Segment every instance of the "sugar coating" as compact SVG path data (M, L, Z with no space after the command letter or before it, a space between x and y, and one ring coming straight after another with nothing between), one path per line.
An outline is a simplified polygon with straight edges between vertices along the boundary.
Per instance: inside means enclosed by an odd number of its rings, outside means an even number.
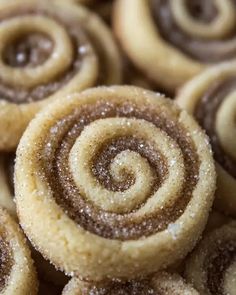
M185 256L195 244L204 226L212 203L215 184L215 176L209 142L205 135L193 119L185 112L178 109L173 102L152 92L132 87L100 87L66 97L61 101L51 105L36 117L25 134L17 151L16 176L17 204L22 226L36 248L52 261L57 267L69 274L77 275L90 280L98 280L110 278L124 279L152 273ZM47 234L38 220L39 216L44 216L44 225L51 229ZM32 210L38 212L33 218L27 218ZM27 201L27 194L32 202ZM38 239L39 231L43 233Z
M96 284L83 282L76 278L72 279L64 289L62 294L65 295L111 295L115 294L120 295L166 295L170 294L177 295L198 295L198 292L185 282L180 276L176 274L164 273L160 273L145 279L133 280L125 282L113 281L102 283L98 283Z

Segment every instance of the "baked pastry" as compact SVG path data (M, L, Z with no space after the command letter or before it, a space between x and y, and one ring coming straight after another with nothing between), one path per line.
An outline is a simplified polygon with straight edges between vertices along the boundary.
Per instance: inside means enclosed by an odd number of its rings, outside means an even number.
M11 215L15 217L16 215L16 211L15 204L13 200L14 196L14 187L13 180L14 166L15 154L13 153L11 154L1 154L0 157L0 206L6 209Z
M101 295L110 295L114 294L119 295L147 295L151 294L172 295L198 295L200 294L189 285L185 283L183 279L177 274L160 273L151 277L151 278L140 280L124 282L111 282L94 284L90 283L83 282L78 279L74 278L70 281L63 291L61 295L88 295L92 294Z
M110 31L98 17L81 6L73 4L69 1L27 0L3 0L0 4L0 36L1 40L0 79L0 150L14 150L24 130L28 123L40 108L59 96L84 89L93 85L110 84L119 84L121 77L121 70L119 54Z
M30 252L26 244L24 236L19 227L6 211L0 208L0 259L1 263L0 270L0 294L5 295L22 295L29 294L36 295L38 287L36 273L33 264L33 262L30 256Z
M213 231L205 237L191 255L186 265L186 277L202 295L221 295L225 294L230 295L234 295L236 288L236 282L235 278L236 270L236 222L234 221Z
M218 63L223 61L235 59L236 53L236 37L235 33L236 11L235 1L230 0L226 1L190 0L192 1L176 0L116 0L115 4L113 24L116 34L123 48L132 61L145 73L155 81L160 86L172 91L203 70L210 64ZM140 20L143 22L140 27Z
M195 121L185 111L181 111L173 102L156 93L139 88L124 86L95 88L63 98L48 106L32 121L24 134L18 147L15 174L16 201L20 222L26 234L41 253L59 268L67 273L95 281L110 278L128 279L141 275L147 275L173 263L187 254L194 246L206 223L209 210L212 204L215 187L215 171L210 146L207 138Z
M177 101L180 106L186 109L189 113L193 114L199 123L206 131L210 138L214 154L218 176L216 205L218 209L236 216L236 198L235 194L236 188L236 142L235 119L236 97L236 62L232 62L219 65L207 70L189 82L182 88L177 97Z

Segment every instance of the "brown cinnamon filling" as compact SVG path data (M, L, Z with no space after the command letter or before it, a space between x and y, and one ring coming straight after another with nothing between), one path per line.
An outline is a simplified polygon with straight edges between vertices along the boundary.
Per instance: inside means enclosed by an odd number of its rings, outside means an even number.
M222 245L219 245L218 249L214 253L213 257L210 257L207 263L206 267L208 276L207 280L207 284L210 292L215 295L225 295L224 288L224 274L229 267L236 258L236 245L235 241L230 240L232 241L224 241Z
M236 46L232 47L232 42L230 46L225 43L231 41L236 43L236 29L222 39L215 39L208 40L189 35L180 28L176 22L171 11L170 4L170 0L150 0L150 6L154 21L162 38L176 47L186 54L195 59L204 62L210 63L222 61L235 58L236 52ZM186 6L191 16L197 19L198 22L209 23L217 16L217 11L212 0L186 0ZM231 1L236 4L235 0Z
M215 128L216 117L217 111L220 107L221 104L224 100L231 92L236 90L236 76L223 82L217 82L211 86L201 99L197 105L195 112L195 117L199 122L201 126L205 129L207 133L210 138L212 147L216 161L229 173L236 179L236 162L222 147Z
M11 271L11 269L13 265L13 261L11 255L10 249L8 244L1 236L0 241L0 292L2 292L7 284L8 283L7 281Z
M17 39L13 42L6 46L5 51L3 55L3 59L6 64L12 67L35 67L44 63L50 56L53 50L53 43L51 39L46 36L38 33L34 33L36 34L27 35Z
M93 105L86 105L76 110L69 116L64 118L54 126L53 126L43 147L44 151L40 157L40 164L43 168L43 175L54 193L54 197L57 203L63 208L70 218L88 231L107 238L123 240L137 239L143 236L147 236L166 229L171 222L175 222L178 217L181 216L192 196L192 193L198 181L199 167L199 160L193 143L190 136L186 136L186 132L176 121L166 118L164 114L152 109L148 106L138 106L128 102L124 104L100 101ZM171 202L161 209L153 214L146 215L145 217L134 217L136 209L132 212L124 214L119 214L102 211L86 199L86 196L82 196L73 180L70 170L68 158L69 152L85 126L98 119L103 118L113 118L115 117L121 117L142 119L151 122L164 131L172 138L176 141L182 151L185 165L185 180L182 191L175 202ZM166 160L161 153L153 148L151 142L146 142L141 138L131 136L129 137L121 137L115 138L109 142L105 142L98 155L94 157L93 164L90 169L97 178L101 185L112 191L121 191L125 190L132 185L135 180L132 175L125 171L126 181L119 183L114 182L108 168L114 157L122 151L129 149L137 152L147 159L156 176L156 179L152 189L153 193L156 191L168 175Z
M188 11L192 17L201 22L208 23L213 20L216 16L217 15L217 11L212 0L206 0L208 1L202 0L185 0L186 8L187 6Z
M101 286L98 286L83 288L82 293L84 295L161 295L155 291L150 285L150 281L146 280L141 280L143 281L131 281L123 283L119 282L113 282L105 284L101 284Z
M27 7L18 11L11 11L11 13L0 15L0 20L12 18L23 15L23 16L32 15L41 15L52 18L65 28L69 35L74 48L74 55L72 59L73 60L69 68L66 68L64 73L59 75L53 80L45 84L39 85L30 89L19 87L12 85L7 85L0 81L0 98L10 102L19 104L22 103L28 103L34 101L38 101L46 98L53 94L63 87L80 71L81 63L84 57L91 54L90 49L89 51L83 50L88 42L82 31L80 21L73 16L68 16L65 10L64 17L61 12L53 14L48 12L42 8L36 11L37 10ZM10 44L6 44L6 47L3 59L5 63L13 67L34 67L44 63L50 56L53 50L53 41L47 36L46 36L45 36L36 32L25 36L21 36ZM97 49L95 43L95 50Z

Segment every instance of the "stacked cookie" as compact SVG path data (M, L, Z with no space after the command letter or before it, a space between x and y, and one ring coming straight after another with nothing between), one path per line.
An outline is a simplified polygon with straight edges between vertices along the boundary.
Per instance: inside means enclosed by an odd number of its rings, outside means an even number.
M57 294L70 295L115 294L166 295L199 294L236 295L235 273L236 267L236 209L235 194L236 162L235 123L236 101L235 83L236 51L234 25L236 21L236 3L232 0L222 1L140 0L92 1L66 0L1 0L0 5L0 94L0 207L0 294ZM175 101L166 97L168 93Z

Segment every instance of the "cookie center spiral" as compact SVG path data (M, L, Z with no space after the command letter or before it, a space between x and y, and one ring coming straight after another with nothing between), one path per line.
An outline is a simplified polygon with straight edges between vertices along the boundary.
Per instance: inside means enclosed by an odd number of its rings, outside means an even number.
M105 102L101 100L93 104L82 106L68 116L61 119L51 128L46 140L41 159L43 170L43 174L49 184L55 200L75 222L87 230L103 237L123 240L136 239L143 236L147 236L165 229L181 215L191 199L192 193L198 181L199 167L199 160L191 137L187 136L187 132L175 122L147 106L141 107L130 102L119 104L112 102Z
M216 17L217 11L216 7L214 5L212 0L208 1L202 0L189 0L185 1L186 8L191 16L197 20L199 20L203 22L208 23L214 19Z
M53 48L53 41L47 36L43 34L37 33L32 34L28 34L19 38L19 37L14 40L9 44L7 44L3 52L3 59L6 64L12 67L34 67L38 65L43 64L50 56L52 52Z
M45 83L49 80L52 80L70 66L73 50L70 38L68 36L66 30L55 21L44 16L23 16L21 17L16 17L1 24L0 29L1 44L0 45L0 55L3 57L6 45L18 38L19 36L31 34L35 32L39 32L42 34L49 34L54 43L53 51L50 57L42 64L37 64L34 68L30 67L12 67L4 63L3 60L0 60L0 77L3 82L9 85L23 86L26 88L30 88Z
M167 180L162 182L162 190L159 190L153 195L142 209L146 211L145 206L150 207L152 203L157 205L158 201L163 203L167 201L162 198L162 191L173 190L178 194L179 187L177 183L182 183L184 178L184 173L179 172L178 165L184 166L180 151L174 148L169 155L166 152L170 146L176 145L171 139L153 125L143 120L131 119L122 118L122 119L111 118L96 121L84 129L80 136L76 141L70 153L70 165L74 180L81 193L92 201L100 208L107 211L117 213L125 213L133 210L142 204L153 192L153 188L155 180L155 175L146 159L141 157L139 153L128 150L124 150L115 157L110 165L110 172L113 179L117 182L125 182L127 175L135 179L125 191L112 192L98 184L90 169L93 157L98 153L100 147L98 141L103 142L116 137L127 136L131 136L135 130L136 137L141 137L152 145L156 151L158 149L166 160L169 172Z
M0 98L7 101L18 104L38 101L47 98L69 83L79 72L85 59L91 57L94 53L89 40L85 36L79 20L72 14L71 19L67 17L68 11L63 15L60 10L42 7L27 7L17 7L0 16L0 36L1 40L0 49Z

